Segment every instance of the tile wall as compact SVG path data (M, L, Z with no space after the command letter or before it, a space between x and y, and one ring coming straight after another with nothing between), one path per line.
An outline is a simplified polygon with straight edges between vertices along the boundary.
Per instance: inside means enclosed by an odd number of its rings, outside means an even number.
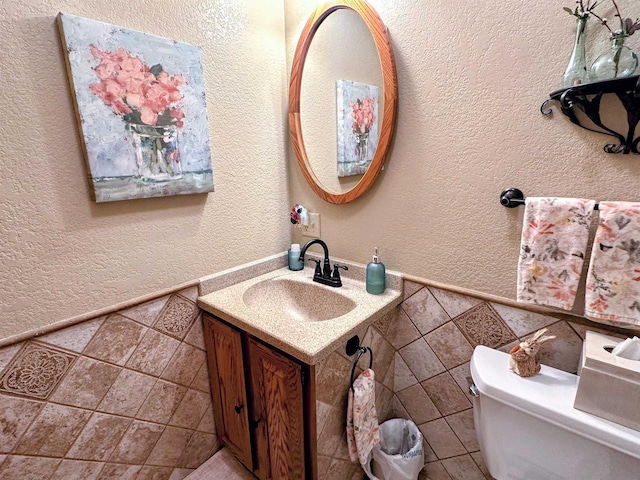
M393 416L413 419L425 437L425 466L420 479L441 480L483 480L492 478L484 467L474 429L471 397L468 391L470 376L469 361L475 345L484 345L505 351L540 328L545 327L558 338L544 345L539 355L541 362L572 373L576 372L586 327L553 317L482 300L411 282L404 282L404 302L386 319L376 324L394 350Z
M175 480L182 479L207 459L218 447L212 414L201 317L196 304L197 286L103 317L91 320L30 340L0 349L0 477L4 480L45 480L134 479Z
M316 365L316 401L318 468L318 480L362 480L363 472L358 463L350 463L346 437L346 424L347 396L354 357L347 356L344 346L340 347L328 357ZM362 345L370 346L375 353L373 359L373 367L376 383L376 404L379 421L382 422L392 417L392 410L395 348L385 339L376 324L359 333ZM358 375L363 369L368 367L369 355L365 353L359 361L354 377ZM387 324L391 317L385 315L384 320ZM382 321L376 323L383 325Z

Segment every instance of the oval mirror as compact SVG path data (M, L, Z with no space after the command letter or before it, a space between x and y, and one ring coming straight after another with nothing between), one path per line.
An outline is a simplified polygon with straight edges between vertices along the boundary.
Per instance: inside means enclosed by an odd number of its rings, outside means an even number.
M395 126L397 99L396 69L387 29L374 9L361 0L346 0L341 2L329 2L315 10L306 23L295 51L292 67L289 94L289 113L290 135L298 163L306 180L316 194L328 202L338 204L350 202L360 197L370 188L381 170L390 147Z

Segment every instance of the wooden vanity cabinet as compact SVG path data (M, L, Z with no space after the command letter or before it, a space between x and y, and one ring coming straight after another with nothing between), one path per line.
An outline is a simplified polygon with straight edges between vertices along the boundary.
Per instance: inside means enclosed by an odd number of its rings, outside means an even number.
M203 317L215 423L218 437L241 462L261 480L280 479L298 480L316 478L313 456L315 435L315 404L311 379L312 368L293 359L212 315L204 313Z

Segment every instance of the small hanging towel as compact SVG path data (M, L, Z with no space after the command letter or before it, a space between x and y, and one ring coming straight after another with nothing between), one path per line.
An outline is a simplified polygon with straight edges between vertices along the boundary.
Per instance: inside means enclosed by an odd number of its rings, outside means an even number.
M555 307L568 310L573 308L584 261L595 200L546 197L528 197L525 201L525 207L521 243L521 249L518 267L517 301Z
M349 389L347 412L347 442L351 461L358 461L368 475L371 471L370 464L372 448L380 442L378 421L375 403L375 386L374 373L372 369L366 369L353 383L353 389Z
M595 321L612 324L626 323L640 326L640 203L622 202L600 202L600 218L593 245L589 269L587 276L585 300L585 315Z

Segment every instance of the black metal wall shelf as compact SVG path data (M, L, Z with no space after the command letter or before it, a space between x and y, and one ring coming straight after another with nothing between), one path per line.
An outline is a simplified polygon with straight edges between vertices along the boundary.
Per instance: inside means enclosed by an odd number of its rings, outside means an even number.
M636 135L636 128L640 120L640 74L629 77L587 83L557 90L551 93L546 101L541 106L541 113L549 116L552 112L550 106L552 102L558 102L561 110L573 123L587 130L607 135L615 138L617 142L604 145L604 151L608 153L640 154L638 147L640 140L640 134ZM628 132L621 133L606 125L600 115L600 107L603 96L609 94L615 94L627 113ZM582 112L594 125L585 125L576 113L578 111Z

